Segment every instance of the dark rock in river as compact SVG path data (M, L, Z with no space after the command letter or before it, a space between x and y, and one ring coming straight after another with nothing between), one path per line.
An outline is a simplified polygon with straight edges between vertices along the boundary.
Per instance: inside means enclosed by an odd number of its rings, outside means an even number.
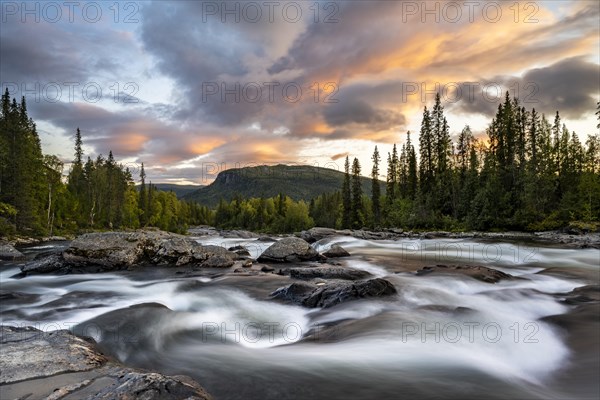
M218 246L204 246L189 237L158 231L137 231L133 232L106 232L85 234L75 239L63 253L54 253L33 261L21 267L23 274L86 272L98 272L127 269L142 264L151 264L181 266L187 265L211 268L226 268L232 266L235 260L240 258L237 254Z
M310 243L315 242L327 237L334 236L338 234L336 230L331 228L315 227L306 231L302 231L299 235L300 237Z
M311 268L290 268L289 273L292 278L308 280L317 278L326 279L358 280L369 278L372 275L365 271L350 268L338 267L313 267Z
M330 249L323 253L324 256L331 258L347 257L351 255L342 247L339 245L335 244L333 245L332 245Z
M579 287L568 293L565 297L564 301L569 304L574 305L587 304L592 303L596 303L600 302L600 285L588 285Z
M287 301L307 307L312 308L320 307L325 308L333 306L340 303L363 298L373 298L386 296L398 293L395 288L389 281L379 278L366 281L356 282L335 282L320 286L304 282L300 283L294 283L285 287L278 289L270 295L273 298Z
M7 243L0 243L0 260L5 260L12 261L19 260L24 258L24 256L21 252L14 248L11 244Z
M235 253L239 257L250 257L251 255L249 251L246 247L239 245L235 245L237 246L230 247L228 250Z
M32 273L42 274L47 273L66 273L70 272L71 268L65 261L61 253L48 255L44 258L36 259L20 267L22 273L26 275Z
M292 237L286 237L275 243L269 247L262 253L258 259L259 262L293 262L315 260L319 258L319 253L311 247L309 243L300 238Z
M2 346L2 356L0 360L0 383L3 395L12 398L49 398L56 399L71 395L78 398L95 399L177 399L211 399L203 388L190 378L177 376L172 377L125 367L103 355L96 347L91 339L85 340L76 336L65 330L46 333L31 327L20 328L0 325L0 342ZM28 381L28 385L19 385L24 381Z
M461 275L468 276L481 281L489 283L496 283L503 279L509 279L513 278L512 275L493 269L481 266L457 266L438 265L434 266L427 266L416 272L418 276L426 275Z
M135 232L105 232L84 234L72 241L70 246L63 254L66 261L72 265L91 264L101 265L107 268L125 268L138 263L143 260L144 256L150 252L155 253L162 239L169 237L168 233L153 231L137 231Z

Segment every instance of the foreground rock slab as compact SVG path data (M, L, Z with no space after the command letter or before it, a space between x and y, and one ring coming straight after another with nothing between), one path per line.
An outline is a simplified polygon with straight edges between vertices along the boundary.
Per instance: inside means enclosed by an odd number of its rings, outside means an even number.
M496 283L504 279L511 279L513 276L495 269L479 266L435 265L437 266L427 266L417 271L417 276L428 275L464 275L488 283Z
M211 398L202 387L190 378L182 376L166 376L125 367L103 355L96 347L94 343L75 336L65 330L46 333L31 327L21 327L0 326L0 342L2 346L0 352L0 398L55 399L67 398L88 399L167 399L171 400L180 399L206 400Z
M321 307L326 308L349 301L365 298L377 298L392 295L397 293L396 289L389 281L379 278L357 282L335 282L320 286L307 282L295 283L278 289L270 295L272 298L282 300L311 308Z
M300 238L292 237L287 237L280 240L269 247L262 253L258 259L259 262L294 262L315 260L319 258L319 253L311 247L309 243Z

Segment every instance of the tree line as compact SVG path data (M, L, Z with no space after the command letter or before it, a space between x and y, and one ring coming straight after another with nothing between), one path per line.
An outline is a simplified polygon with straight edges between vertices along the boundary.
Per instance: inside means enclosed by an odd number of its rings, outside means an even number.
M171 231L186 232L188 225L210 224L214 213L206 207L178 200L175 194L158 190L151 182L147 186L143 163L140 175L141 184L138 189L129 169L116 161L111 150L106 158L100 154L93 160L84 156L81 130L76 130L74 156L68 176L63 180L64 164L57 156L43 154L35 122L28 116L25 97L18 103L15 98L11 100L8 88L1 98L0 131L0 237L18 233L36 236L78 232L84 230L136 228L150 226Z
M350 171L348 156L346 160L345 179L340 192L320 196L310 202L310 214L317 225L342 228L377 227L433 228L455 230L473 229L480 230L545 230L561 228L571 224L594 231L600 226L600 135L588 135L585 145L581 142L577 134L568 129L557 112L552 122L535 110L528 110L507 92L484 136L476 139L469 126L465 126L455 142L451 140L449 126L438 94L432 109L424 108L419 137L419 155L418 159L409 131L399 153L395 144L387 159L386 194L380 195L379 167L381 159L377 147L373 153L372 192L370 197L364 195L360 187L351 184L360 173L360 163L355 157ZM596 113L600 122L600 101Z

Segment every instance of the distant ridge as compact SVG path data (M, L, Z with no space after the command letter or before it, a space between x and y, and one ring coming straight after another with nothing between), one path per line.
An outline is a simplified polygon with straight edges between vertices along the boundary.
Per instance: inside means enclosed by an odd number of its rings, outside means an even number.
M344 177L344 172L326 168L310 166L298 166L276 165L274 166L260 166L226 170L220 173L213 183L184 196L183 200L194 201L212 207L216 206L221 198L229 201L233 199L236 194L243 198L260 197L273 197L283 193L295 200L309 200L322 194L334 192L341 189ZM364 194L371 194L371 180L365 177L361 177ZM381 186L381 191L385 193L385 186L382 181Z

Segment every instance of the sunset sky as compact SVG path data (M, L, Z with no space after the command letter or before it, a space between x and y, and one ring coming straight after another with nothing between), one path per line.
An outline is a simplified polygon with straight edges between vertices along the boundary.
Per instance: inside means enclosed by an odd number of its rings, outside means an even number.
M453 137L468 123L477 134L483 133L497 107L501 91L509 90L526 104L552 117L559 109L569 128L582 136L598 133L595 111L600 95L600 3L596 1L404 2L399 1L215 2L186 1L110 2L28 2L2 2L0 53L0 82L16 96L26 95L30 113L38 124L44 152L58 155L67 162L72 159L74 130L80 126L87 155L112 152L135 172L142 161L152 182L209 183L220 169L253 164L295 163L342 168L344 155L360 158L366 176L375 144L384 156L395 142L401 144L410 129L416 142L424 105L431 106L437 83L442 92Z

